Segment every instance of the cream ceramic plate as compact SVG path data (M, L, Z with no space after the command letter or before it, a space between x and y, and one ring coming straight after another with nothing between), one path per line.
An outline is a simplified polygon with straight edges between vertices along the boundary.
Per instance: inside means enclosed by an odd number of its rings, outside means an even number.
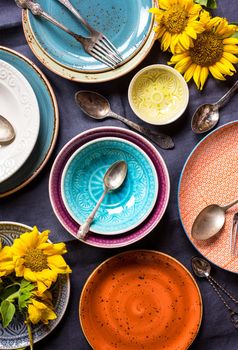
M2 60L0 60L0 114L4 116L13 125L16 135L14 141L8 145L0 147L0 183L6 180L18 170L24 163L29 156L36 142L39 133L40 119L39 109L36 97L31 86L26 79L16 68Z
M26 39L31 49L37 58L49 69L55 73L67 79L80 82L91 83L96 83L108 81L118 78L126 74L136 67L146 56L149 52L153 45L156 38L156 36L152 28L148 37L145 43L142 47L139 52L123 65L113 70L105 71L98 73L84 73L79 71L75 71L69 68L63 66L59 64L47 55L41 47L37 43L32 32L28 18L27 10L23 10L23 27Z

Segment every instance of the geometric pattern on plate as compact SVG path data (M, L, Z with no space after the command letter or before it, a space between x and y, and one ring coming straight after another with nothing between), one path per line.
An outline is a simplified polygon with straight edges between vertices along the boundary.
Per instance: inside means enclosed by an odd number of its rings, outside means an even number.
M225 224L219 233L215 236L205 241L199 241L192 238L191 233L192 225L196 217L201 210L208 205L215 203L220 205L227 204L238 197L237 185L238 181L238 140L237 136L238 132L238 122L233 122L225 125L212 132L199 143L190 155L184 167L181 177L178 196L181 221L190 240L200 253L213 263L224 269L234 272L238 272L238 257L233 258L230 254L230 235L233 217L238 210L238 203L226 212L226 219Z
M106 171L113 163L119 160L123 160L127 163L128 169L127 175L125 181L119 189L108 193L99 208L90 228L92 232L107 234L115 234L127 231L139 225L149 214L153 208L157 197L158 189L158 181L156 172L154 166L149 158L141 149L129 142L114 138L109 139L103 139L91 142L77 151L77 154L72 156L65 168L62 185L62 190L67 208L75 220L82 224L95 206L103 191L103 178Z
M33 341L35 343L47 336L58 324L62 318L66 310L69 298L70 288L70 283L68 275L59 275L57 281L51 289L53 300L54 309L57 316L55 320L50 321L48 325L41 323L32 326ZM0 349L17 349L23 347L29 346L29 341L28 337L27 328L22 317L18 313L16 316L7 328L3 328L0 321ZM0 239L3 244L3 246L12 244L15 238L17 238L23 233L31 230L31 228L22 224L10 222L0 222Z

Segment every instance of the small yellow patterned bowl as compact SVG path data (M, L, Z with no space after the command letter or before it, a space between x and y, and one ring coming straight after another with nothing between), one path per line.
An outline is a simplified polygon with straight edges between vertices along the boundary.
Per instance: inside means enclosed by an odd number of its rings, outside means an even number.
M187 84L181 74L173 68L166 65L158 64L154 64L146 67L139 71L133 78L130 83L128 93L128 97L131 108L139 118L148 123L156 125L164 125L175 121L183 114L187 106L189 98L189 92Z

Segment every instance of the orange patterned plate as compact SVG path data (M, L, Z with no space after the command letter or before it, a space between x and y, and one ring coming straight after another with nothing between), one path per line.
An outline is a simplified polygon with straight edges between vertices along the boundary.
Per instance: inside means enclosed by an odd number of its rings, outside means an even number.
M79 314L82 328L87 339L94 350L156 350L162 349L169 350L183 350L189 347L198 333L202 316L202 300L197 284L186 268L174 258L160 252L145 250L138 250L121 253L107 260L97 267L88 279L81 294Z
M230 254L230 235L234 213L238 212L238 205L234 206L226 212L226 221L224 226L220 233L207 241L197 241L191 237L191 231L192 225L196 217L201 210L208 205L213 203L218 204L226 204L234 199L238 198L238 145L238 122L231 122L217 129L211 133L200 142L193 151L186 162L181 176L178 194L178 201L181 220L188 237L197 250L205 257L213 263L224 269L238 273L238 257L232 258Z

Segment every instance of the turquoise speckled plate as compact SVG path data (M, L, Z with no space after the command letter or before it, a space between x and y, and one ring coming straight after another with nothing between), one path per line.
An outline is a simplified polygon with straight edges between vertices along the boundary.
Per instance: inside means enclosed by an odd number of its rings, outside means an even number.
M15 51L12 50L5 47L0 46L0 59L9 63L22 73L28 81L33 89L36 96L40 112L40 128L38 138L31 154L24 165L13 175L7 180L0 184L0 198L6 196L19 190L25 186L36 177L46 164L52 152L55 145L58 133L59 121L58 107L54 93L48 81L41 71L29 59Z
M66 165L63 172L61 184L63 199L65 205L70 214L78 223L82 224L94 208L103 191L103 177L107 169L115 162L119 160L125 160L128 166L128 172L125 180L121 187L117 190L107 194L98 210L94 220L90 228L92 232L103 234L118 234L126 232L139 225L149 215L155 204L158 193L158 180L155 168L152 162L146 154L139 147L128 141L116 138L101 138L97 140L89 142L80 148L71 156Z
M112 42L116 47L125 61L129 59L139 51L145 42L150 32L152 24L152 15L148 12L149 8L153 7L153 0L109 0L105 1L95 0L71 0L72 3L95 29L104 33ZM49 56L58 63L73 70L84 71L95 71L109 70L105 65L87 54L76 40L51 23L41 19L28 12L28 20L30 23L32 33L39 45L46 53ZM47 1L43 0L37 0L43 9L70 29L78 34L85 36L90 35L80 22L72 13L56 0Z

